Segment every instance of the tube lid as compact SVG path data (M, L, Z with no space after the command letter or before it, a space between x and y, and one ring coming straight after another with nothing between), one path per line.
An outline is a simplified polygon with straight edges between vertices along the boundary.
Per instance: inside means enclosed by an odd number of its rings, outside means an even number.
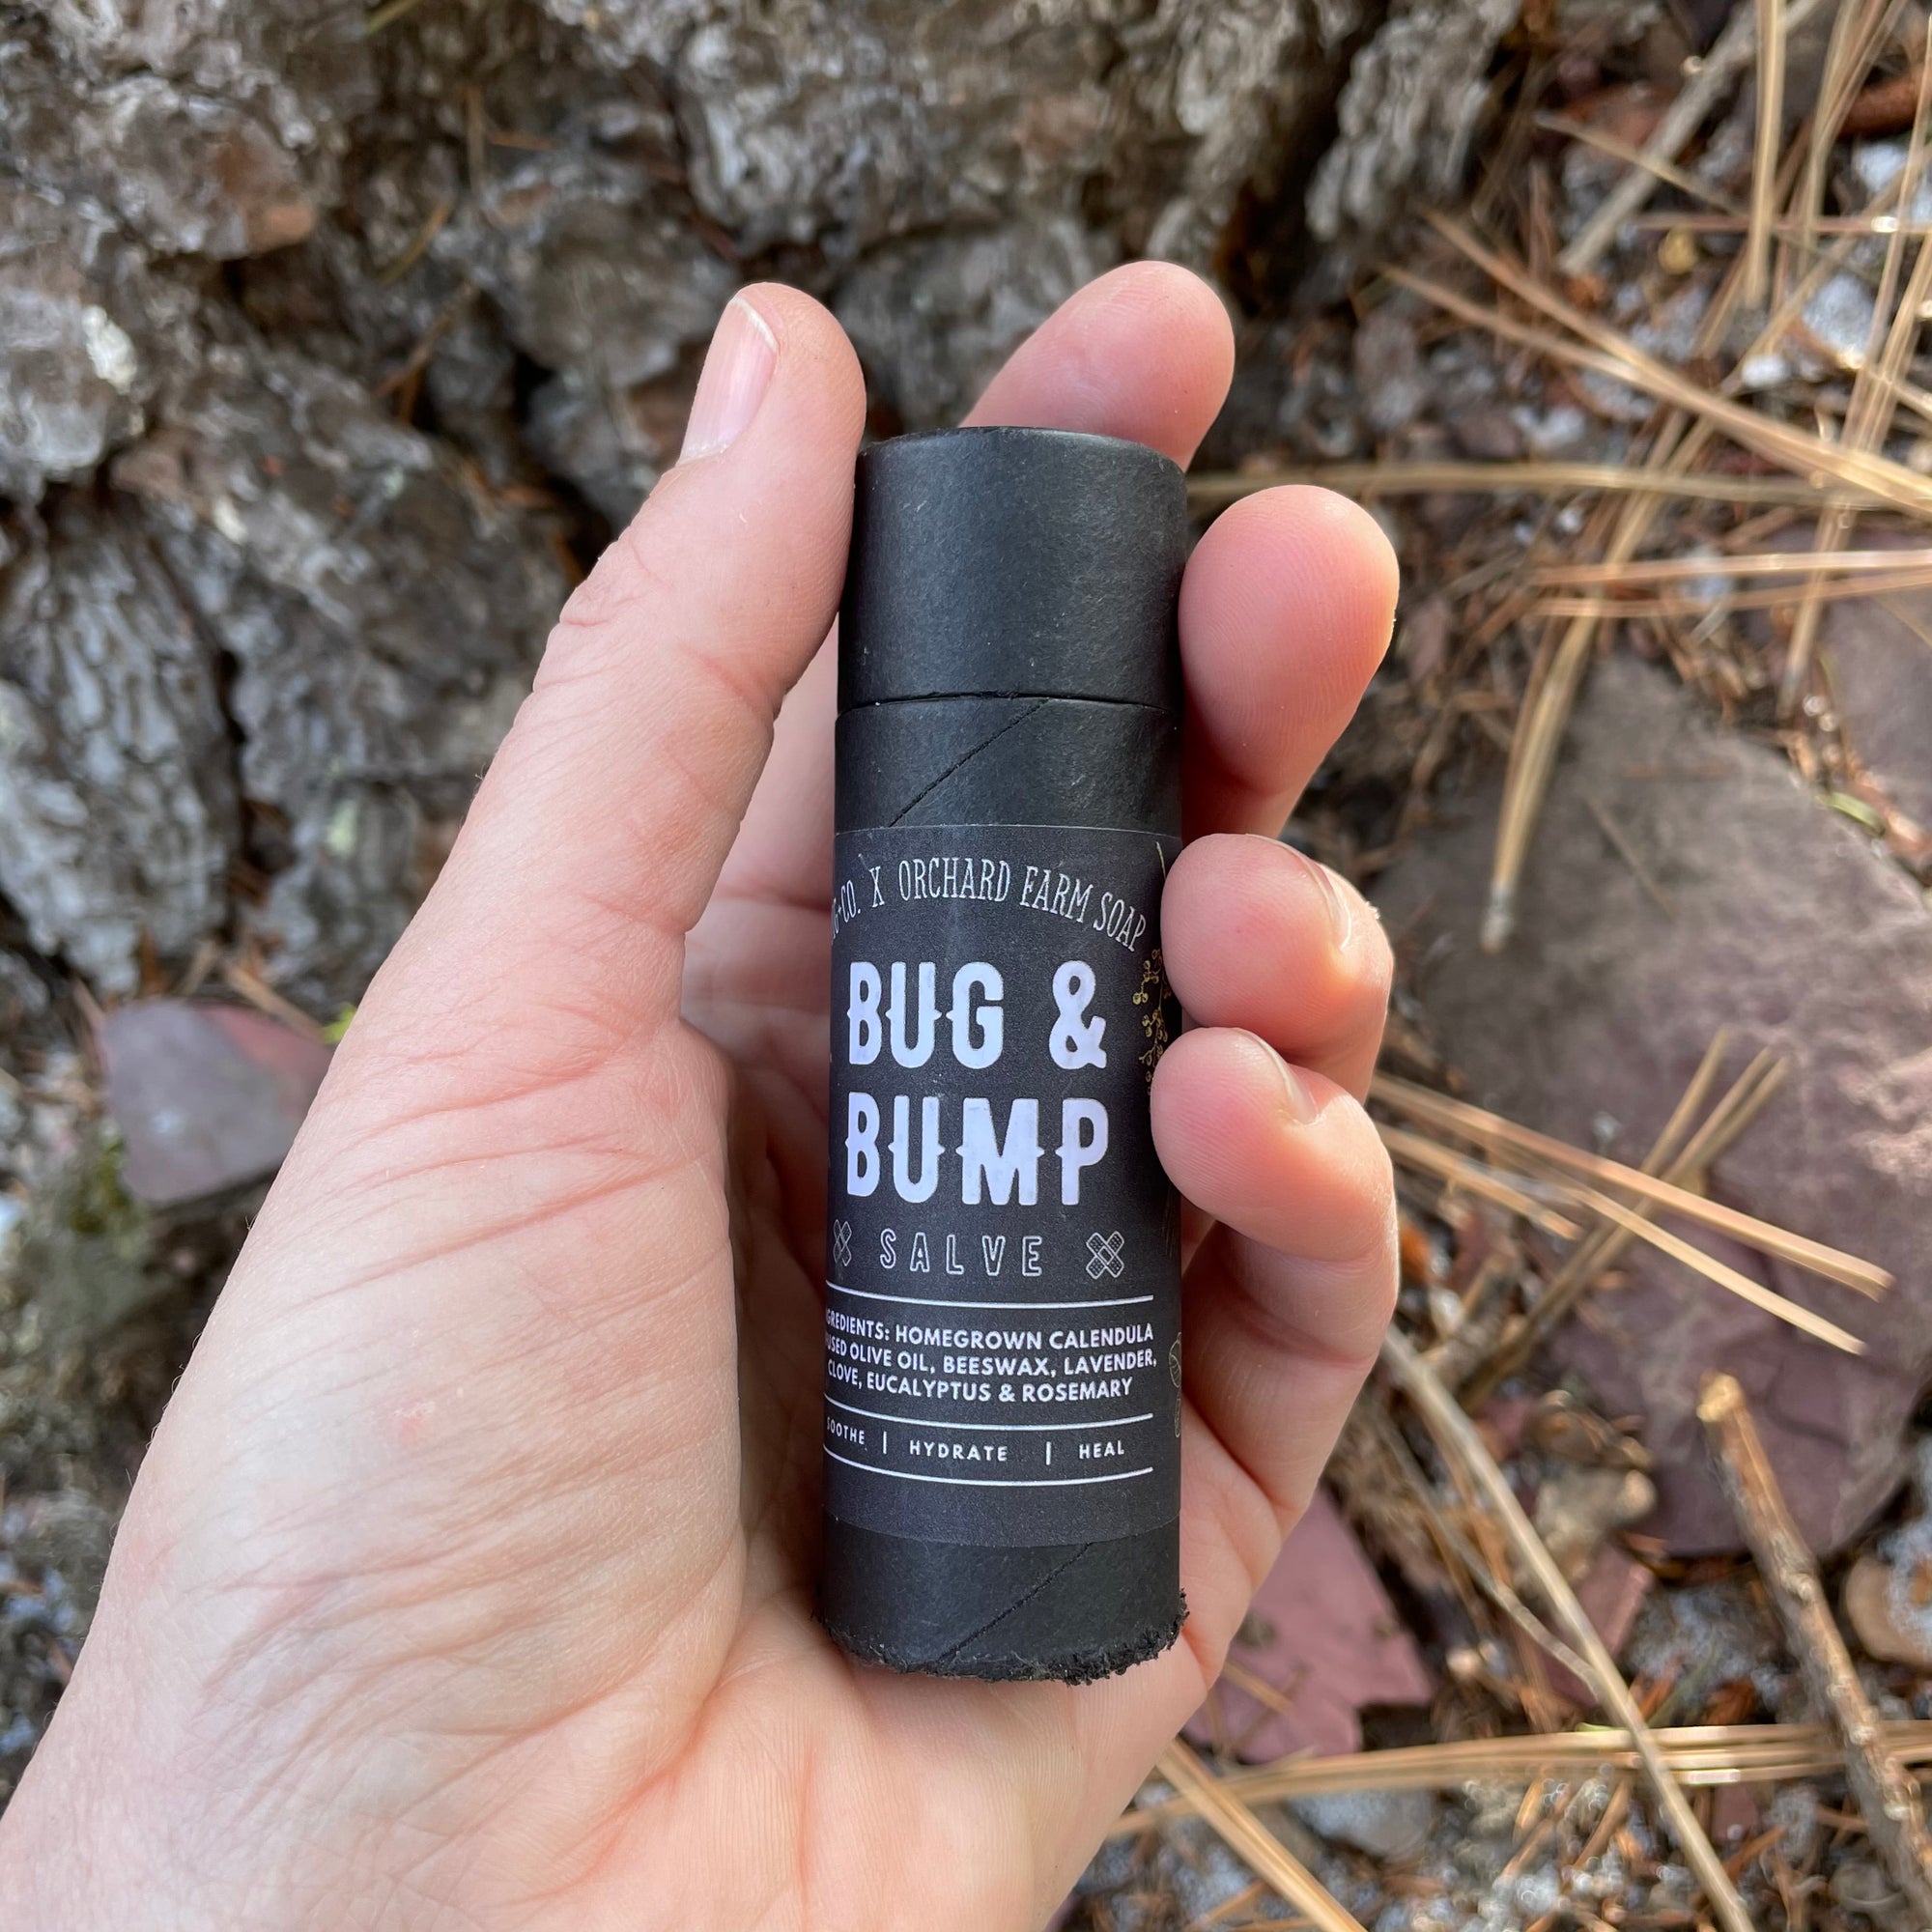
M907 436L869 446L858 458L853 531L840 620L838 707L958 696L1041 696L1123 702L1179 712L1181 700L1175 612L1187 546L1185 485L1179 467L1148 445L1099 436L1027 428L978 428Z

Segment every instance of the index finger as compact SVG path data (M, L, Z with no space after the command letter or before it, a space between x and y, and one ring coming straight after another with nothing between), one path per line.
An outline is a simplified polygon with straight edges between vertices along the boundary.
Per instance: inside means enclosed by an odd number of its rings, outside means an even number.
M1395 553L1374 518L1348 499L1322 489L1290 485L1260 493L1233 504L1208 530L1190 557L1180 593L1179 629L1188 704L1184 754L1184 819L1188 838L1214 832L1279 833L1296 798L1350 719L1390 640L1398 585Z

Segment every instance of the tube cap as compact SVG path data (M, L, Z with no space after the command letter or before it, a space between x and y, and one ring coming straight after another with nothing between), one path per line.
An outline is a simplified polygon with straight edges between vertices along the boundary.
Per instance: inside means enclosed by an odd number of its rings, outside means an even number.
M1130 703L1179 713L1181 698L1175 611L1188 544L1184 478L1179 466L1147 445L1098 436L1027 428L981 428L907 436L872 445L858 458L853 533L840 618L839 708L953 696L1059 696Z

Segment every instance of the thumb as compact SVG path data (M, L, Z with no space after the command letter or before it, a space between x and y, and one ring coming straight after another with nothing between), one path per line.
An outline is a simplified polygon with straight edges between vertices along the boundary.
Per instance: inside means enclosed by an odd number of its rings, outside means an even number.
M849 534L854 459L865 412L863 377L842 330L819 304L792 289L760 284L738 293L721 319L699 381L682 458L571 599L547 645L532 692L495 759L442 876L373 989L355 1029L365 1051L399 1020L418 1034L440 1019L471 1042L541 1007L550 1043L568 1053L568 1018L582 1021L586 1053L676 1016L685 938L709 897L769 749L776 711L835 618Z

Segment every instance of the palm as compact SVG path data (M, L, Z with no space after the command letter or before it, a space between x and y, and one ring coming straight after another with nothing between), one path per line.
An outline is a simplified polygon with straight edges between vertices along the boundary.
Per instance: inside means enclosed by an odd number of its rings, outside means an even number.
M784 349L752 423L725 453L676 469L572 605L440 883L370 994L214 1315L144 1468L76 1681L0 1839L0 1918L56 1926L129 1921L398 1926L901 1924L1019 1926L1044 1914L1204 1683L1319 1469L1375 1343L1393 1280L1387 1164L1355 1100L1374 1056L1389 959L1367 911L1272 841L1205 838L1175 866L1163 905L1168 966L1198 1029L1171 1047L1153 1086L1154 1136L1175 1181L1219 1225L1192 1260L1183 1463L1184 1641L1127 1676L1082 1689L897 1678L844 1659L810 1617L818 1507L832 688L822 639L838 591L862 397L849 349L814 304L765 289ZM1372 525L1320 492L1273 492L1228 514L1196 553L1182 596L1189 833L1272 828L1346 718L1387 637L1392 573ZM1230 350L1218 304L1179 270L1126 270L1071 302L995 381L984 415L1135 436L1184 459L1221 400Z

